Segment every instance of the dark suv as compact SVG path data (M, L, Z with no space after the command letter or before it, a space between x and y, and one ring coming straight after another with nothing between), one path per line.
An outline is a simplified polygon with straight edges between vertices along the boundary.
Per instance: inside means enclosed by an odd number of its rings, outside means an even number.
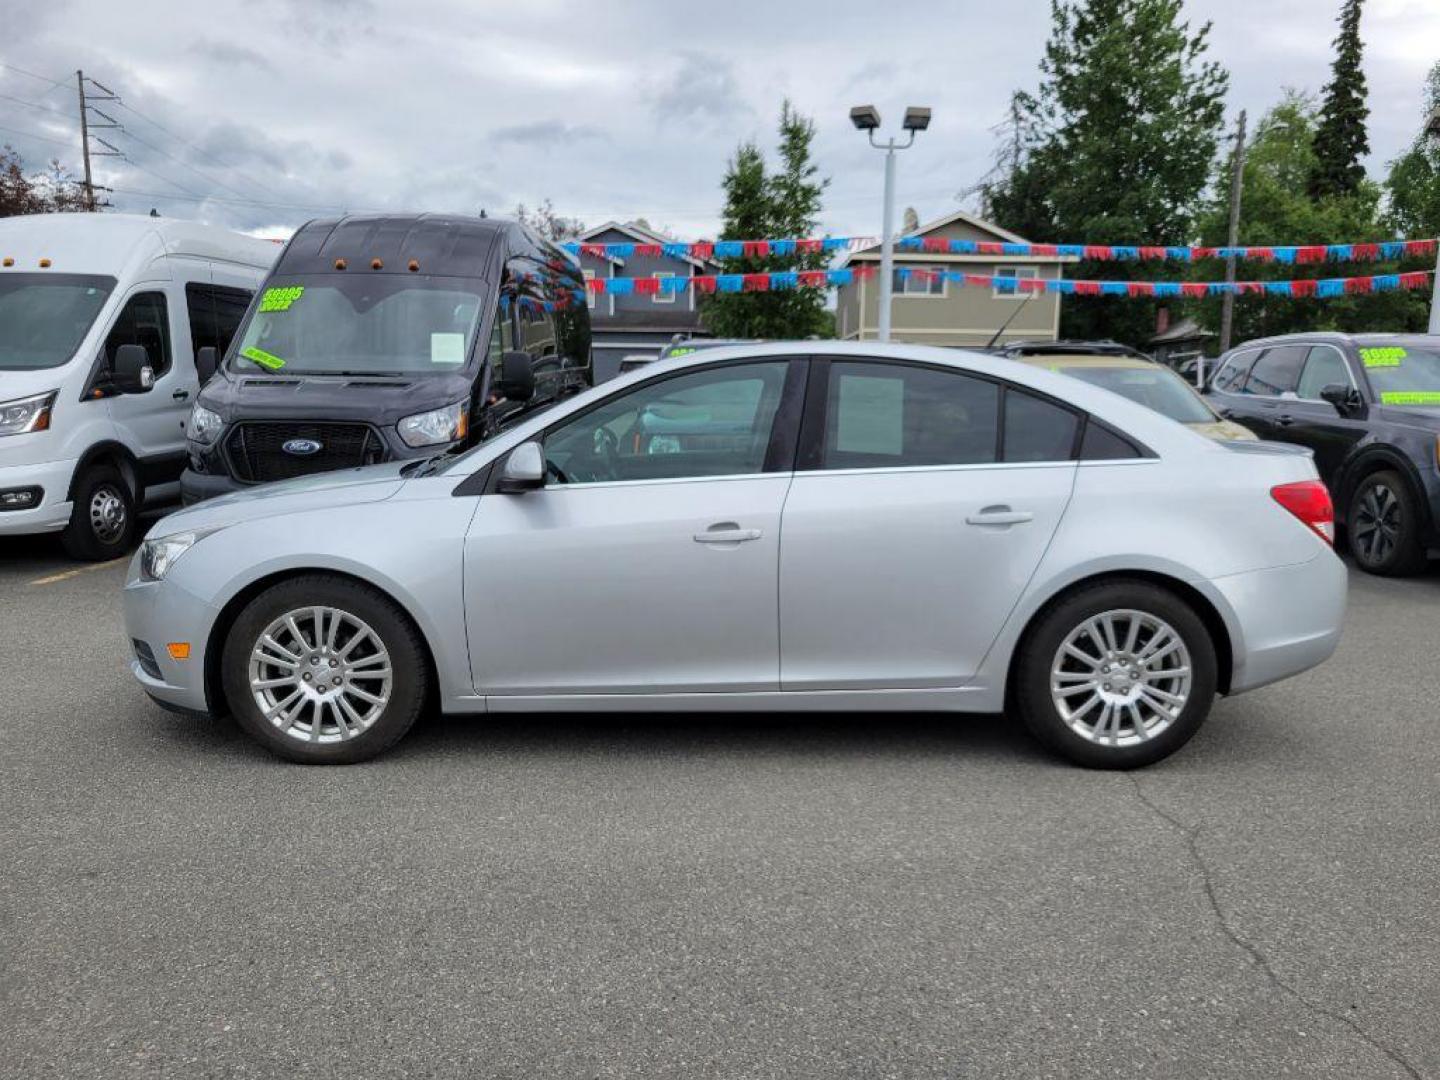
M1337 523L1343 523L1356 564L1373 574L1398 575L1418 572L1440 545L1437 525L1440 521L1440 336L1415 335L1312 333L1250 341L1220 357L1207 392L1222 415L1250 427L1260 438L1299 444L1313 449L1316 464L1334 499Z

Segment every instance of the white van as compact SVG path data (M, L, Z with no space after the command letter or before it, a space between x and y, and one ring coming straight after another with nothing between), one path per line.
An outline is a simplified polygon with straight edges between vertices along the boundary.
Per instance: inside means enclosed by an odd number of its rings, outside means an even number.
M222 356L256 289L281 251L281 245L213 227L142 216L80 213L0 218L0 535L60 531L65 550L79 559L106 559L124 554L134 537L138 508L176 498L186 459L186 421L199 390L196 351L213 347Z

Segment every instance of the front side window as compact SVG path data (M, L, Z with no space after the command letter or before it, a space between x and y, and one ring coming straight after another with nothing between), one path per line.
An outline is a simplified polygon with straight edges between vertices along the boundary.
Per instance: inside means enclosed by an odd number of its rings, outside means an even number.
M956 372L894 364L838 361L831 363L822 457L818 467L828 469L913 467L994 463L997 451L999 387L993 383Z
M671 376L629 391L559 425L547 435L544 446L551 484L566 484L744 475L762 473L775 416L783 394L789 362L778 360L721 367Z
M1306 346L1279 346L1265 349L1256 360L1240 392L1249 395L1275 397L1295 391L1307 350Z
M1299 398L1321 401L1321 390L1327 385L1339 384L1348 387L1352 385L1351 380L1344 358L1338 350L1330 346L1315 346L1309 350L1296 392Z
M461 370L468 361L479 321L482 299L490 291L482 281L435 276L384 274L360 270L271 280L267 284L230 363L237 373L280 372L299 374L443 374Z
M1361 361L1378 400L1382 405L1440 407L1440 348L1407 346L1362 346L1359 350Z
M134 295L126 303L105 341L105 365L112 370L118 349L124 345L140 345L145 349L148 361L157 379L171 367L171 348L166 299L162 292L146 292Z
M1156 365L1143 368L1117 367L1061 367L1063 373L1111 391L1181 423L1213 423L1216 417L1204 400L1173 370Z
M116 284L113 278L94 275L7 274L0 278L0 370L38 370L58 367L69 361L75 354Z

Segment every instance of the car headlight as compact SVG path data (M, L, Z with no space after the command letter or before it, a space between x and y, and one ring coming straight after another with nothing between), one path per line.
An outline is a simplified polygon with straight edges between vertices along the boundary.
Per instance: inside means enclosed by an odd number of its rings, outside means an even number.
M141 545L140 560L140 576L143 581L159 581L163 579L178 559L215 529L185 531L153 539L148 539Z
M58 391L52 391L46 393L0 403L0 436L42 431L49 428L51 413Z
M397 425L398 433L407 446L420 447L453 442L464 438L468 430L468 402L461 401L438 409L404 418Z
M218 414L196 402L192 410L187 427L187 435L189 439L203 445L209 445L213 443L223 427L223 421Z

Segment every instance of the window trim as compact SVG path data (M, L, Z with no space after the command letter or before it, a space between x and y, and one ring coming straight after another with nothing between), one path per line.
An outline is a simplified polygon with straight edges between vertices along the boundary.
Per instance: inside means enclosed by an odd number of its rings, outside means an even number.
M1017 283L1015 290L1008 292L1001 292L992 282L992 299L1013 300L1023 300L1032 295L1030 291L1019 289L1018 282L1022 279L1037 280L1041 278L1039 265L1011 265L999 264L994 269L993 278L1015 276ZM1014 274L1001 274L1000 270L1011 270Z
M676 293L658 289L651 297L652 303L671 305L676 303ZM674 278L680 275L673 271L655 271L649 276L653 279Z

